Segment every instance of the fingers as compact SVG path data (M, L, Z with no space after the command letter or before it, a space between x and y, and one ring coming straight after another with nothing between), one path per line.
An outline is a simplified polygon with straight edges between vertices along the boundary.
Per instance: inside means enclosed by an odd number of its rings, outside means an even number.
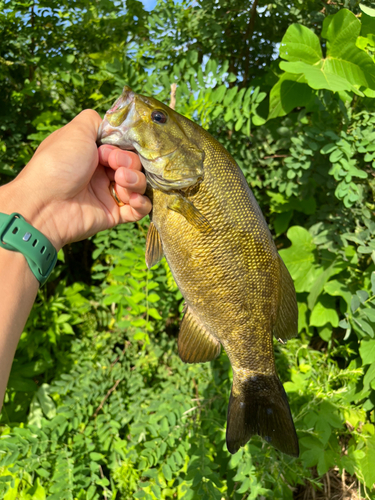
M99 156L99 160L102 165L109 167L115 170L119 169L120 167L129 168L140 171L142 167L139 157L136 153L129 151L120 150L114 146L108 145L103 145L98 148Z
M138 155L132 152L121 150L113 146L104 145L99 148L99 153L100 163L108 168L106 169L109 180L115 180L116 186L116 191L119 198L125 203L129 203L130 197L133 193L144 194L146 189L146 177L141 171L142 166Z
M119 194L121 194L121 191L126 190L137 193L144 194L146 190L146 178L144 174L136 170L122 168L115 171L114 179L119 188Z
M120 186L116 182L115 188L117 196L122 202L129 206L138 214L134 220L138 220L146 215L151 211L152 205L150 199L142 194L144 191L142 186L145 181L145 179L142 181L136 181L132 188L124 188ZM142 173L137 174L144 177ZM137 192L136 189L137 189L142 192ZM137 172L131 172L135 174Z
M137 193L132 193L129 200L129 204L124 206L120 208L120 212L122 220L122 222L138 221L145 216L151 211L152 206L151 202L148 197L141 195Z
M141 172L142 166L138 155L134 152L121 150L112 145L103 145L99 147L99 160L101 164L107 167L106 172L109 179L115 181L115 188L118 198L126 205L120 209L121 222L128 222L140 220L151 211L152 205L148 197L142 195L146 192L146 178L143 172Z

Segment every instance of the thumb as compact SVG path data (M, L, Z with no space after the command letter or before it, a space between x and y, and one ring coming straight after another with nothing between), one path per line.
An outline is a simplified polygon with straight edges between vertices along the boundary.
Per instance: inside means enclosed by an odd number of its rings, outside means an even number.
M79 143L85 142L96 143L99 127L102 121L102 119L96 111L91 109L88 109L81 112L70 122L61 128L51 134L41 143L36 152L35 155L39 154L53 143L64 141L69 141L70 143L81 142Z

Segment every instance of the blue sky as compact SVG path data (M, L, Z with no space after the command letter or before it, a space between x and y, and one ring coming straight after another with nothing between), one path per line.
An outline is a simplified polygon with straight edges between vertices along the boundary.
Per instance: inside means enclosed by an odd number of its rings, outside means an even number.
M151 11L155 6L157 2L157 0L142 0L142 2L144 6L147 11Z

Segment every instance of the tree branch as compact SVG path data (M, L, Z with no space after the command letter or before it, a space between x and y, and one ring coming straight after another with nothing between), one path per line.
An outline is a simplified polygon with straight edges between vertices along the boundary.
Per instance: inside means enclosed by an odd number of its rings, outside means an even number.
M244 45L247 52L245 55L244 74L243 82L243 86L246 85L249 77L250 57L250 44L253 34L255 26L256 11L258 0L254 0L250 13L250 18L245 35L245 43Z
M170 102L169 106L171 109L175 109L176 101L176 91L177 85L176 83L172 83L171 86Z

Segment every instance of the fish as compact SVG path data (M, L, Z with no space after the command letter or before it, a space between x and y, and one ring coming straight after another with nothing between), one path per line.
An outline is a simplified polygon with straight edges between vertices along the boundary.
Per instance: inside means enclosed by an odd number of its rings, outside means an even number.
M298 440L286 394L276 372L273 344L273 335L283 343L298 334L298 311L293 281L279 254L260 208L241 170L227 150L203 128L152 97L140 95L125 86L122 94L106 114L99 130L98 144L109 144L138 153L147 179L147 193L153 204L146 242L146 265L151 268L165 256L175 280L185 300L184 313L178 337L178 354L184 363L202 363L211 361L220 356L222 346L229 357L233 373L233 380L227 413L226 441L228 450L232 455L248 442L251 436L258 435L281 452L295 457L299 455Z

